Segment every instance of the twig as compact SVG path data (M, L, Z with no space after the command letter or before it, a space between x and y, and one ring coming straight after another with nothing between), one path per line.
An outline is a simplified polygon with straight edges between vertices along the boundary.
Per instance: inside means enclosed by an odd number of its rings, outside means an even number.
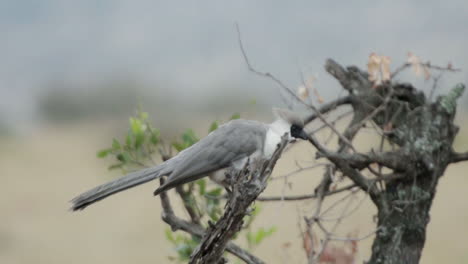
M306 103L302 100L287 86L280 80L270 73L268 72L261 72L253 68L244 49L238 24L236 24L236 27L238 35L238 40L242 54L249 70L250 71L260 76L268 78L272 80L282 87L287 93L291 95L291 97L312 110L320 120L324 123L344 142L353 150L355 151L354 147L333 125L329 123L323 115L314 105Z
M419 65L425 67L436 70L441 71L455 72L459 72L462 70L458 68L453 68L448 66L446 67L439 66L435 65L433 65L429 62L425 62L427 63L419 63ZM392 79L394 78L400 73L411 66L413 64L409 63L405 63L400 66L392 73L391 74L390 78Z
M266 202L279 201L297 201L309 199L314 199L320 197L316 194L311 194L309 195L286 196L276 196L258 197L257 200L260 201ZM357 186L355 184L351 184L344 187L331 191L327 191L324 195L325 196L330 196L353 188Z
M343 105L347 105L351 103L351 97L349 96L345 96L337 99L333 101L327 103L318 108L318 112L322 114L324 114L332 110L334 110L338 107ZM307 124L313 121L318 117L317 113L314 113L304 119L304 123Z
M379 227L374 230L363 236L355 238L350 238L342 237L330 236L329 240L340 241L360 241L366 239L370 237L380 230L380 228Z
M429 96L428 101L431 102L436 89L437 89L440 78L442 77L444 72L440 72L436 77L433 77L433 83Z
M288 173L284 175L274 177L273 176L271 180L273 181L275 180L287 178L294 175L307 170L316 169L314 168L325 166L329 164L330 163L318 163L313 165L305 167L300 167L300 168Z
M348 111L336 117L331 123L331 124L335 125L337 122L346 117L354 113L352 111ZM324 124L319 127L307 133L311 134L314 134L327 127L329 127L325 124Z

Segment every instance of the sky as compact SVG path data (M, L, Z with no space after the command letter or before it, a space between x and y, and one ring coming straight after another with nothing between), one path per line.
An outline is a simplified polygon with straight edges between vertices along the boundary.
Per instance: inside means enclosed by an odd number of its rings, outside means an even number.
M337 83L323 71L325 58L332 58L345 65L354 64L364 68L371 52L391 56L393 69L404 62L409 51L434 64L446 65L450 62L457 68L468 69L468 54L465 50L468 45L468 1L462 1L329 1L132 1L114 0L100 1L82 0L78 1L58 0L1 0L0 5L0 30L2 37L0 44L0 118L6 118L14 123L30 122L34 119L38 100L51 82L76 83L80 85L64 85L63 89L85 89L92 84L120 78L136 79L150 87L157 87L159 95L174 101L174 105L201 105L208 98L222 98L227 95L246 96L246 100L256 98L273 106L281 103L277 85L248 72L238 45L235 23L239 24L244 44L250 60L257 69L273 73L294 89L301 84L301 72L308 76L312 75L317 78L315 86L325 98L333 98L340 90ZM457 74L449 74L441 82L442 91L456 83L468 81L468 71ZM429 85L419 78L413 82L424 90Z

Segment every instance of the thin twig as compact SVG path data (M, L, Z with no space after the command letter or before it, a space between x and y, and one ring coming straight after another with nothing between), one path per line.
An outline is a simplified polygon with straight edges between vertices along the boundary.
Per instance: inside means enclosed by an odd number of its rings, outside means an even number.
M260 201L266 202L277 201L299 201L309 199L314 199L320 197L316 194L310 194L308 195L287 196L274 196L258 197L257 200ZM355 184L351 184L344 187L331 191L328 191L322 195L326 196L330 196L353 188L357 186Z
M329 123L320 111L312 104L308 104L302 100L287 86L280 80L270 73L268 72L261 72L253 68L244 49L238 24L236 24L236 27L238 35L238 40L242 54L249 70L254 73L260 76L268 78L272 80L278 84L285 91L294 99L312 110L321 121L329 126L330 129L344 142L353 150L355 151L354 147L333 125Z

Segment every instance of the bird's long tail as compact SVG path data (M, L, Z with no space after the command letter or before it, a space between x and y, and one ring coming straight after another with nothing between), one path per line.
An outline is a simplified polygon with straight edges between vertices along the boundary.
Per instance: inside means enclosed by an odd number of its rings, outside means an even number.
M109 196L133 187L153 180L163 175L160 173L163 167L161 163L161 165L155 167L142 170L132 173L126 175L122 177L96 187L79 195L71 200L72 205L71 210L73 211L82 210L88 206Z

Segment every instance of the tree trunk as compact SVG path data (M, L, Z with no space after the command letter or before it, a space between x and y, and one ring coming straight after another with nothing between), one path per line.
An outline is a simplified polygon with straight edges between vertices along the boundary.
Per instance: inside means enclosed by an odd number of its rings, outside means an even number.
M378 207L378 222L379 230L373 243L372 250L372 256L369 263L395 264L418 263L423 249L426 237L426 229L430 219L429 213L436 190L433 179L433 174L429 173L416 176L414 181L407 180L394 183L387 185L387 191L380 197L386 200L386 204ZM441 174L435 176L438 178Z
M447 104L448 100L455 100L457 96L450 96L457 93L457 86L447 96L441 97L435 102L429 105L424 105L410 111L406 112L394 134L393 141L399 145L401 149L410 155L411 159L407 161L413 169L405 172L403 177L386 183L386 190L381 192L376 200L378 211L378 231L372 247L372 256L368 263L377 264L394 264L419 263L426 237L426 229L430 219L430 209L436 193L436 189L439 178L443 175L446 168L450 163L453 141L458 129L453 123L455 112L453 105Z
M378 229L372 248L372 255L368 263L377 264L413 264L419 262L425 242L427 225L430 219L429 213L436 191L438 181L451 161L452 145L459 128L453 124L456 108L456 101L462 94L465 88L464 84L457 84L446 96L439 96L435 102L428 102L424 92L416 89L411 84L388 82L375 88L369 81L368 74L353 66L344 68L329 58L326 64L327 71L339 81L345 90L350 92L351 102L354 112L354 116L345 133L356 133L364 122L370 117L379 126L393 146L399 152L396 162L400 164L405 164L406 169L394 169L393 173L401 175L397 179L387 180L383 189L376 192L374 186L370 187L373 191L370 195L378 210Z

